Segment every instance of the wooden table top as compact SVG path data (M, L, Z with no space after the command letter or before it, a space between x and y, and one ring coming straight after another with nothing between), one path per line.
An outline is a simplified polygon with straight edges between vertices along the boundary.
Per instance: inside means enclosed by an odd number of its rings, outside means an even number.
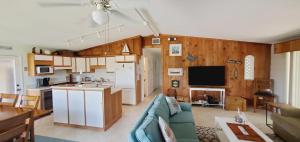
M4 106L0 106L0 121L3 120L8 119L15 116L22 114L29 111L30 109L17 108L13 107ZM51 114L53 112L50 110L33 110L34 115L33 113L34 120L36 120L43 117Z
M291 105L282 103L281 103L267 102L268 105L272 107L280 108L285 107L291 107Z

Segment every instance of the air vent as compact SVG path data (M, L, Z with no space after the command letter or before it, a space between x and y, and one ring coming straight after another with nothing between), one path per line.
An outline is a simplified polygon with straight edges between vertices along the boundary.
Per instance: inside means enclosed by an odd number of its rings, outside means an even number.
M6 46L0 45L0 50L11 50L14 49L10 46Z

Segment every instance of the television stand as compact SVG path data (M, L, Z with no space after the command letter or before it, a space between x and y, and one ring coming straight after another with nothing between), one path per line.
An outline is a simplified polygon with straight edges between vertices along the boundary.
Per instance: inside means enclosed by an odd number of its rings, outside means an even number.
M208 91L215 92L220 92L220 99L219 104L205 104L208 105L217 105L222 106L223 110L225 106L225 86L224 88L222 87L215 88L213 87L190 87L189 92L190 99L192 104L204 104L200 102L192 102L192 91L205 91L210 92Z

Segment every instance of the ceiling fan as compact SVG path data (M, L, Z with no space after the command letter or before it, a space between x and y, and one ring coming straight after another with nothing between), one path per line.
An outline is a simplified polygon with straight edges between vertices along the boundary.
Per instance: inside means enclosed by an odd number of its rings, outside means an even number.
M119 18L121 18L131 22L136 22L134 19L121 12L122 8L121 10L117 5L115 1L111 0L84 0L86 1L76 2L39 2L38 4L43 7L58 7L77 6L90 6L95 8L96 9L91 12L91 16L92 22L96 23L98 25L103 25L108 23L110 15L115 16ZM140 3L140 2L144 0L131 0L131 4L132 3L135 1Z

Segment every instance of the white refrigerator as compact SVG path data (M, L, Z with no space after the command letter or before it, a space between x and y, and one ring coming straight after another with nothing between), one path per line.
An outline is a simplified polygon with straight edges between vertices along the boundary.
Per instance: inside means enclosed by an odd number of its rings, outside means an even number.
M116 73L116 80L115 87L117 88L121 88L122 90L122 102L123 104L127 104L136 105L136 70L135 63L119 63L117 64Z

